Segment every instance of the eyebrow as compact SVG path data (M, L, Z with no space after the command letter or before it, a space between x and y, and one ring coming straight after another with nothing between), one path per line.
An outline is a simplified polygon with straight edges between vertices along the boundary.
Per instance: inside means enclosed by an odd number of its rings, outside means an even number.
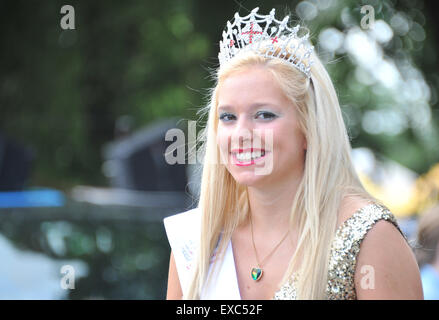
M264 106L275 106L274 104L266 102L259 102L251 104L249 108L252 109L259 108L257 107ZM233 110L234 108L233 106L229 105L222 105L218 107L218 112L223 111L229 110Z

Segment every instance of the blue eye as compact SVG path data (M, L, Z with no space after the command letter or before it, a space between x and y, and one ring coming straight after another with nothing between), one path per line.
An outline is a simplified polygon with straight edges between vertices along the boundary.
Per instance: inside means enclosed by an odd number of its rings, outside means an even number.
M274 113L262 111L257 113L257 117L261 116L259 115L264 115L264 119L263 117L264 121L266 119L273 119L277 116L273 114Z
M270 112L262 111L261 111L256 114L255 118L259 118L263 120L270 120L276 118L276 115ZM219 120L223 121L224 122L229 122L233 120L236 120L236 117L232 114L228 113L224 113L219 116Z
M227 113L224 113L220 115L219 119L226 122L230 121L231 120L225 118L229 117L235 117L231 114Z

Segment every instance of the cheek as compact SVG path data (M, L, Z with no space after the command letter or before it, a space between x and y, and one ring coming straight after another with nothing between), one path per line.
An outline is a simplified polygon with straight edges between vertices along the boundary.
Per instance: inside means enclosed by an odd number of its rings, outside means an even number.
M303 151L304 147L304 140L303 135L299 129L295 127L290 125L291 126L280 126L273 131L273 145L275 152L278 151L280 156L285 155L287 158L294 154L299 154Z
M220 150L225 151L228 149L229 139L229 135L227 131L228 130L222 129L219 126L218 128L217 136L216 138L217 144Z

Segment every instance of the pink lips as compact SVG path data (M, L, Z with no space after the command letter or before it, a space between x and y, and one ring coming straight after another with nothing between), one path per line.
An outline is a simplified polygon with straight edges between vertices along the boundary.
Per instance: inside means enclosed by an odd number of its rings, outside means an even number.
M268 152L263 149L252 148L249 148L245 149L232 149L231 152L233 160L233 163L238 166L249 166L254 164L263 160L267 154L267 153ZM249 161L242 161L238 160L236 155L239 153L251 152L255 152L256 151L263 151L265 152L264 156L262 156L256 159L252 159Z

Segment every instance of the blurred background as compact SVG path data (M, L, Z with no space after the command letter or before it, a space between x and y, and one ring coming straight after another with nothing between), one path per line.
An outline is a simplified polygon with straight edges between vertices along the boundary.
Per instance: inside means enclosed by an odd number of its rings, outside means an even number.
M165 139L166 131L179 127L188 138L188 120L198 120L197 112L206 102L206 94L213 83L208 72L217 67L218 43L227 20L231 20L235 12L245 15L257 5L265 15L274 7L278 19L289 13L310 29L312 42L334 81L353 148L353 158L360 177L368 190L383 201L396 216L404 232L415 245L419 220L427 210L437 205L439 198L439 122L437 50L439 21L435 20L433 2L418 0L385 0L231 1L173 0L151 1L0 1L0 219L0 299L165 299L170 250L162 223L163 217L196 207L200 166L196 164L167 164L164 158L165 149L173 142ZM60 22L65 15L60 9L67 4L74 8L74 29L63 29ZM67 277L74 288L62 289ZM73 267L74 273L61 270L66 265ZM198 121L195 128L198 132L204 121ZM434 263L433 256L421 263ZM439 228L432 235L439 235Z

